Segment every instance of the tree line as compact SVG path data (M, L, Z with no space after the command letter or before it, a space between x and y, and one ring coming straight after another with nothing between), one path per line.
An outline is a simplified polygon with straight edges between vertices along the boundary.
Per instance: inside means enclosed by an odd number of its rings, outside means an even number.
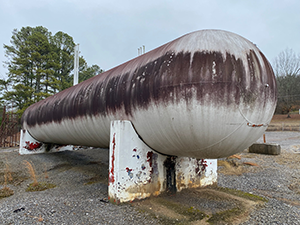
M276 109L275 113L282 114L288 114L292 111L300 109L300 54L296 54L292 49L285 49L284 51L280 52L278 56L274 59L273 63L273 67L276 78L277 84L278 96L278 100Z
M33 27L23 27L19 30L13 29L11 40L9 45L4 44L5 55L7 59L3 64L8 70L7 79L0 79L0 83L1 101L2 105L13 105L13 108L17 110L17 113L21 116L25 109L30 105L73 85L74 53L75 42L71 36L61 31L58 32L53 35L47 28L41 26ZM89 66L82 56L79 59L79 83L102 72L98 65Z

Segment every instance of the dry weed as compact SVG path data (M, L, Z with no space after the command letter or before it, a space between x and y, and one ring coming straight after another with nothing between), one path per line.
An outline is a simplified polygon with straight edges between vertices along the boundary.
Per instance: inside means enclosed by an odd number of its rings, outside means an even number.
M47 171L46 165L44 165L44 176L47 180L49 177Z
M288 188L298 194L300 194L300 181L296 180L292 182L288 187Z
M231 175L235 175L239 176L239 175L243 174L244 170L244 168L237 162L233 160L226 161L222 160L218 160L218 166L222 166L223 168L220 169L220 172L224 174Z
M44 220L41 216L40 214L38 218L37 218L39 222L42 222Z
M299 170L300 168L300 163L295 163L300 161L300 154L294 153L283 153L279 156L275 156L277 157L275 159L278 164L283 165L284 165L290 168Z
M233 155L228 157L230 160L230 158L234 158L241 159L241 156L237 155Z
M3 198L8 197L14 194L14 191L9 188L10 187L5 186L1 189L0 190L0 199Z
M8 163L5 163L5 169L6 179L8 179L8 181L12 182L11 181L13 180L10 168Z
M24 164L26 167L27 168L32 180L33 180L33 182L32 186L38 186L38 182L36 176L35 170L33 166L29 161L25 160L24 163Z
M242 164L253 166L259 167L259 165L255 163L251 162L245 162Z
M8 181L12 181L13 180L12 177L8 163L5 164L4 178L4 182L3 187L0 191L0 198L8 197L14 194L14 191L12 190L8 187L7 186Z
M12 176L8 163L5 163L5 167L3 175L4 177L4 182L3 186L6 187L9 181L10 183L13 179Z

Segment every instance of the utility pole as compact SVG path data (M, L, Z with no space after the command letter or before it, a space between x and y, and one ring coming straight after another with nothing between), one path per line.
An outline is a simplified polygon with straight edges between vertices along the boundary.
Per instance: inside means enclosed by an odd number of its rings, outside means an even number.
M145 45L143 45L143 46L138 48L138 56L144 54L145 52Z
M79 44L77 44L76 46L75 44L74 51L74 71L73 86L77 85L78 83L78 78L79 62Z

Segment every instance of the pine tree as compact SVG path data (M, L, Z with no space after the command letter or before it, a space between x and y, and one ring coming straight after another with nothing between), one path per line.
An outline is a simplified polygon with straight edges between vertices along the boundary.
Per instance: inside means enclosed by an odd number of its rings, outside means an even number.
M13 32L11 40L11 45L4 45L5 52L7 59L5 63L8 69L8 80L0 80L0 92L2 93L1 102L3 104L8 103L13 104L20 116L28 106L51 95L70 87L72 84L72 74L74 63L74 48L75 44L72 37L67 34L60 31L53 35L44 27L40 26L36 27L23 27L19 32L16 28ZM96 65L89 67L83 57L80 57L79 64L79 82L98 74L103 71Z

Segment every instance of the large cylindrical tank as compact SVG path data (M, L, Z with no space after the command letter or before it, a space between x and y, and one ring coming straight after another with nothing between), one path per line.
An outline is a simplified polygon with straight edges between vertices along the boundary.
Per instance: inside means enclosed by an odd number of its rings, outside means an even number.
M161 153L169 155L194 157L199 158L218 158L228 156L241 151L248 147L262 135L271 119L276 105L276 82L271 66L265 57L255 45L246 39L234 33L218 30L202 30L187 34L110 70L30 106L24 113L22 119L24 128L37 140L48 143L81 145L101 147L108 147L109 143L110 125L111 120L131 120L138 134L148 146Z

